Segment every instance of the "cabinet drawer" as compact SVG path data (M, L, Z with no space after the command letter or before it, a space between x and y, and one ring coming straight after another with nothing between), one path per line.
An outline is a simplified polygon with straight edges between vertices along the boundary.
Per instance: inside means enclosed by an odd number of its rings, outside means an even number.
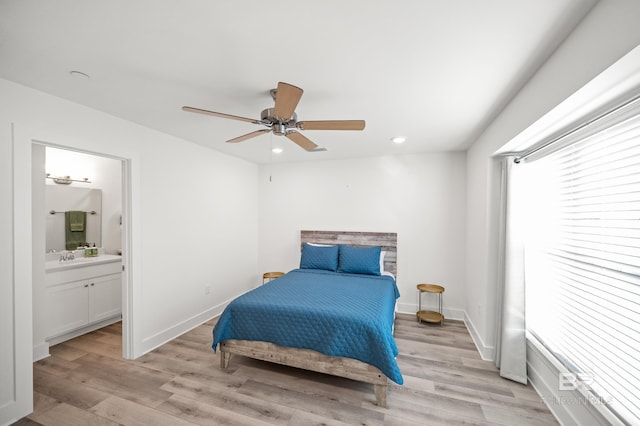
M122 262L112 262L95 265L90 265L61 271L47 272L45 276L45 284L47 287L75 281L83 280L106 275L120 273L122 268Z

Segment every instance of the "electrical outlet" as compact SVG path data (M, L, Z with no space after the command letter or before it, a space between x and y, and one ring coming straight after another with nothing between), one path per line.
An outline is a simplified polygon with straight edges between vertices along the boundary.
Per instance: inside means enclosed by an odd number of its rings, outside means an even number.
M206 285L205 288L205 294L209 294L211 290L211 287L208 285Z

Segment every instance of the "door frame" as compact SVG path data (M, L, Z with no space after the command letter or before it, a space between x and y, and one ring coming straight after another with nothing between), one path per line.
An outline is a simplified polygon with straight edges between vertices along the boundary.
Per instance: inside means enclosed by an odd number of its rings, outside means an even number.
M132 257L131 230L131 159L116 156L104 153L86 150L40 140L31 140L32 160L31 164L34 169L33 146L36 145L64 150L111 159L120 162L121 166L122 228L122 342L122 358L127 359L133 359L133 310L131 262ZM42 254L34 252L45 244L32 244L32 258L39 258ZM40 268L44 271L44 263L33 263L32 268ZM45 234L41 235L34 235L31 237L45 239ZM32 190L36 183L35 176L32 185ZM31 217L32 227L35 218ZM33 288L32 290L32 306L33 304Z

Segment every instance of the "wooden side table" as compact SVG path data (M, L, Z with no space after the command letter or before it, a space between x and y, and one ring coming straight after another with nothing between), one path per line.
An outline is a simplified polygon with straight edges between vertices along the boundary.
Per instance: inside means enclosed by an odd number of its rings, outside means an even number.
M419 292L419 309L416 314L418 322L440 323L443 326L444 318L442 311L443 294L445 290L443 286L432 284L418 284L417 288ZM438 311L422 310L421 303L423 293L428 293L437 294L438 298Z
M280 277L284 275L284 272L265 272L263 275L263 282L262 284L264 285L266 281L267 280L271 281L272 280Z

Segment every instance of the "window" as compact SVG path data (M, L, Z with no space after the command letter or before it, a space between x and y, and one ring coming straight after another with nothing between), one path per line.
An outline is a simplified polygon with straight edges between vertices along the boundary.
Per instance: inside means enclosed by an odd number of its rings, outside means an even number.
M523 183L518 190L526 193L527 228L525 239L526 329L579 378L594 405L603 404L625 421L636 424L640 421L640 107L632 103L601 122L587 126L551 148L542 150L519 165Z

